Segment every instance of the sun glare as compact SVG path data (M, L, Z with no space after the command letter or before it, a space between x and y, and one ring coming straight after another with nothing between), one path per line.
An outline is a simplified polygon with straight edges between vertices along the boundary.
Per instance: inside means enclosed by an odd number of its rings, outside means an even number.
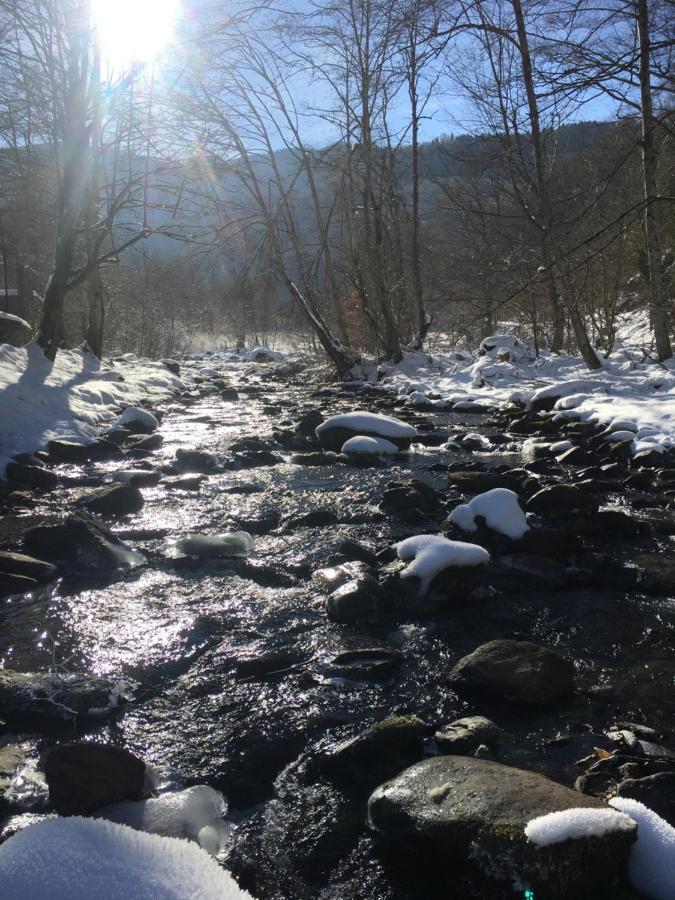
M173 38L180 0L92 0L94 16L104 63L116 70L128 68L133 63L151 63Z

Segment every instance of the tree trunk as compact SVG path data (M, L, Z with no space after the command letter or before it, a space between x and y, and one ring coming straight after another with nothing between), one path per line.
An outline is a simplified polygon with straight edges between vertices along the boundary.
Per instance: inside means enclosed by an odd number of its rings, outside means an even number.
M650 58L649 13L647 0L637 0L637 21L640 49L640 75L642 150L645 207L644 220L645 240L648 270L648 285L651 317L655 336L657 356L660 361L670 358L673 354L668 328L668 311L661 270L657 168L658 156L656 144L656 134L657 122L653 114L650 72Z
M575 338L578 348L585 363L589 369L594 370L602 368L602 365L595 351L590 342L586 327L577 305L574 303L569 306L570 319Z
M88 280L88 324L85 336L86 341L92 351L99 359L102 357L105 314L104 290L99 268L95 268Z

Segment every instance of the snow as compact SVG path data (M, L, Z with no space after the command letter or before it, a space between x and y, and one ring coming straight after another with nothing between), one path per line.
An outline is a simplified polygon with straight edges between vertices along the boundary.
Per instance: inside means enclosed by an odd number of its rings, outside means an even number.
M177 558L186 556L199 557L245 557L250 553L253 547L253 538L249 533L242 531L237 531L216 535L210 535L188 534L170 543L165 550L165 556L172 558Z
M101 427L109 425L123 407L133 406L143 400L155 402L165 399L183 388L183 383L160 363L147 360L123 360L120 356L112 366L102 362L90 353L79 350L61 350L52 364L34 341L24 347L18 348L0 344L0 476L13 455L42 448L51 440L67 440L89 444L97 439Z
M157 429L159 425L157 418L149 411L139 407L131 406L126 408L122 414L117 418L113 424L113 429L118 429L130 424L136 423L153 430Z
M223 818L227 811L227 805L221 793L206 785L197 785L184 790L167 792L146 800L113 803L98 810L95 816L129 826L137 830L169 837L184 838L194 840L205 850L215 857L222 854L226 848L230 834L230 826Z
M566 451L570 449L574 446L572 442L568 440L561 440L550 445L550 451L555 455L559 455Z
M675 895L675 828L639 801L626 798L615 797L608 802L616 810L631 817L638 825L637 841L632 845L628 866L628 875L634 887L643 894L653 900L672 900Z
M184 840L139 832L127 826L102 820L79 817L62 818L54 817L27 827L0 845L0 866L3 900L90 900L96 896L104 900L235 900L251 900L250 895L238 887L233 878L196 844Z
M457 506L449 515L448 520L463 530L470 533L477 531L476 517L481 516L488 527L514 540L520 540L529 529L525 515L519 504L517 495L513 491L503 488L496 488L475 496L469 503Z
M341 451L342 453L358 455L360 454L371 455L393 455L398 453L399 449L396 445L384 438L375 438L367 436L356 436L347 440L342 446Z
M569 840L593 837L600 837L613 831L629 831L634 829L634 823L631 817L623 812L607 808L573 808L554 812L530 820L525 827L525 834L529 841L542 848Z
M490 440L485 436L479 433L469 432L461 439L461 444L464 445L478 444L485 450L491 449L492 446Z
M567 381L562 381L555 384L543 387L535 391L530 400L530 407L538 401L543 399L577 397L585 399L588 394L580 394L580 392L589 392L595 389L602 389L602 385L594 382L589 379L575 379Z
M474 567L487 564L490 558L489 554L484 548L473 544L449 540L440 535L418 535L406 539L394 545L399 559L410 564L401 573L401 578L416 577L420 579L420 590L424 594L433 580L439 573L448 568L461 568Z
M366 412L357 412L335 415L328 418L316 429L317 436L332 428L340 427L351 430L357 434L364 432L379 435L386 438L410 438L415 437L417 433L416 429L412 426L392 417Z
M23 326L30 330L31 325L22 318L13 314L6 312L0 310L0 319L8 322Z

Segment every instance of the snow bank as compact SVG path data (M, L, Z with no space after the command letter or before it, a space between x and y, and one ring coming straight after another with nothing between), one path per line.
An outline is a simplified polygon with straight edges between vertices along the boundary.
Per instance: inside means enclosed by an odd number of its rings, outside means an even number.
M638 826L638 836L629 856L628 874L634 887L646 896L658 900L672 900L675 895L675 828L639 801L619 797L609 800L610 805L636 822Z
M343 445L341 449L341 453L360 455L358 454L371 455L393 455L398 453L399 449L396 445L384 438L376 438L365 436L356 436L347 440Z
M401 572L401 578L416 577L420 579L422 593L426 592L430 584L439 573L448 568L461 568L474 567L487 564L490 558L489 554L484 548L473 544L449 540L439 535L418 535L406 539L394 545L399 559L410 564Z
M529 529L525 515L519 504L517 495L513 491L503 488L496 488L476 496L468 503L457 506L449 515L448 520L466 532L474 532L479 530L475 520L477 516L483 517L488 527L514 540L520 540Z
M126 826L98 819L72 817L49 819L26 828L0 845L0 874L3 900L149 900L251 900L250 895L238 887L233 878L196 844L174 838L142 833Z
M544 847L570 840L593 837L600 837L612 831L630 831L634 829L634 823L631 817L623 813L607 808L573 808L554 812L530 820L525 827L525 836L538 847Z
M179 791L168 792L146 800L113 803L97 811L96 817L132 827L137 830L169 837L193 839L205 850L214 856L219 856L226 849L230 834L230 826L223 818L227 811L227 805L221 793L206 785L198 785Z
M365 412L353 412L331 416L315 429L317 436L332 428L342 427L357 433L364 432L379 435L385 438L411 438L416 436L417 432L414 427L399 420L388 416Z
M96 439L101 425L109 424L121 408L137 404L142 400L161 400L182 389L182 383L160 363L148 360L116 361L114 367L103 363L90 353L77 350L61 350L53 363L47 360L38 345L33 342L20 348L0 344L0 476L11 456L20 452L30 452L43 447L51 440L68 440L88 444Z

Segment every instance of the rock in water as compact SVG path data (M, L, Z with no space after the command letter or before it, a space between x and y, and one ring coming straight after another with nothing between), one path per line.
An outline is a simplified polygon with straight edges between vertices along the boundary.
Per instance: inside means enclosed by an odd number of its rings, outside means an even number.
M557 898L578 898L587 896L597 886L607 890L613 878L624 867L637 830L625 828L594 837L571 840L545 847L538 847L525 837L525 827L531 819L556 811L575 808L609 809L603 802L578 793L540 775L486 760L455 756L442 756L418 763L375 790L368 803L368 821L371 828L389 840L400 841L401 852L421 841L436 847L445 858L466 858L470 867L479 870L481 879L506 883L517 890L531 889L536 897ZM493 889L487 889L485 897L502 896Z
M80 717L97 717L113 710L132 695L127 692L131 685L101 676L72 675L64 676L41 672L25 673L5 669L0 671L0 707L4 717L13 722L29 719L32 727L36 726L36 720L58 720L73 721Z
M453 686L482 691L516 701L535 704L550 702L574 690L574 667L572 662L553 650L533 643L510 640L494 640L480 646L472 653L459 660L450 674L449 680Z
M353 412L340 415L331 416L316 428L316 436L324 449L339 452L347 440L356 436L364 436L374 438L383 438L394 445L400 450L408 450L412 439L417 435L417 431L414 427L392 417L365 412Z
M80 503L91 511L106 516L120 516L134 513L140 511L144 504L144 498L139 488L129 484L114 484L101 488L83 498Z
M45 774L49 790L50 801L60 815L88 815L106 804L129 799L139 799L145 796L146 772L145 762L126 750L111 745L88 743L65 743L52 750L46 758Z

